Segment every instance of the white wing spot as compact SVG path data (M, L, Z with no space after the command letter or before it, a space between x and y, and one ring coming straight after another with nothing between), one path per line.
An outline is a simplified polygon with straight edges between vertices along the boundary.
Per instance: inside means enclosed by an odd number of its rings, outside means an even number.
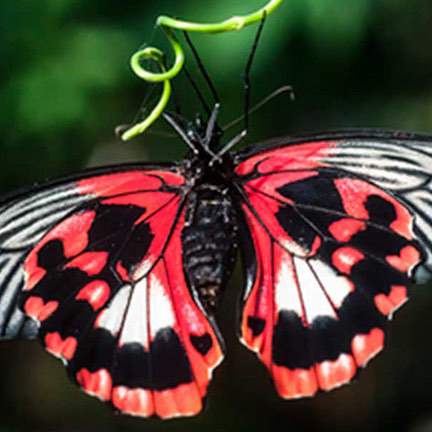
M275 289L275 299L276 307L278 311L284 310L296 312L298 316L302 317L302 310L301 301L299 295L297 281L295 277L292 259L287 252L282 252L283 256L276 274Z
M151 332L151 337L154 338L158 331L167 327L173 327L176 321L171 299L164 286L154 274L150 274L149 278L150 294L150 310Z
M308 264L306 260L300 258L294 257L294 262L304 303L308 322L311 323L316 318L322 316L328 316L333 318L337 318L331 304L330 304L314 274Z
M132 288L130 285L126 285L119 290L110 302L109 306L101 311L96 321L96 328L102 328L108 330L113 336L117 336L123 319L130 296L130 292Z
M144 346L147 351L149 347L149 339L147 330L148 316L147 294L148 286L147 279L145 278L137 283L133 288L132 297L129 306L120 338L119 343L120 346L127 343L138 343Z

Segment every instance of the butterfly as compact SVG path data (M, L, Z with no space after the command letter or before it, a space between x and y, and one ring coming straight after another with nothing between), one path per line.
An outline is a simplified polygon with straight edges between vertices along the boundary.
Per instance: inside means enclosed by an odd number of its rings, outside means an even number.
M225 151L233 142L223 147L215 109L206 126L197 121L184 127L167 116L190 148L182 162L160 164L140 163L93 169L62 180L39 185L5 198L0 205L0 338L38 338L47 351L62 360L71 379L88 394L108 403L116 410L132 416L170 418L199 414L215 368L223 361L225 348L213 315L232 272L239 249L245 274L245 286L240 300L239 340L260 359L270 373L279 396L287 399L307 397L347 384L383 347L387 319L407 300L410 285L428 280L432 272L432 137L407 133L359 130L280 138L235 152Z

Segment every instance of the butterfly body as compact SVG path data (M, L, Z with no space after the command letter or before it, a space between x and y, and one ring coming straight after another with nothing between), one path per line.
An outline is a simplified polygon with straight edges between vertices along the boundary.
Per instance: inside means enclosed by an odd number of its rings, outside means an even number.
M233 163L231 154L227 154L220 158L215 157L215 153L220 145L221 133L215 121L215 117L206 125L201 116L197 115L194 122L189 123L184 133L194 150L187 153L179 166L179 172L186 180L186 184L183 189L185 200L185 222L181 236L184 253L183 264L188 281L193 291L199 296L205 310L210 314L214 313L224 288L232 273L238 248L238 232L237 210L235 206L235 190L232 186L233 170Z

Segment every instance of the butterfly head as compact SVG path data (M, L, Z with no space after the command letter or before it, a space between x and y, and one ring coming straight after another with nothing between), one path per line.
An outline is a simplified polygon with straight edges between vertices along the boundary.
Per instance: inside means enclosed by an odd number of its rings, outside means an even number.
M203 162L212 166L219 161L218 150L220 146L220 140L223 133L217 122L218 113L220 109L220 105L216 104L207 122L206 122L201 114L197 114L192 121L187 121L171 114L163 113L164 117L187 145L191 151L190 157L194 158L198 158Z
M232 158L228 152L233 147L241 141L247 134L246 130L235 136L227 143L221 146L221 138L223 134L223 129L218 125L217 120L220 108L220 104L216 103L207 123L199 113L192 121L186 122L177 116L165 113L163 115L165 118L188 146L190 150L188 154L183 161L183 170L187 178L191 179L191 183L196 183L206 179L218 177L229 178L232 172Z

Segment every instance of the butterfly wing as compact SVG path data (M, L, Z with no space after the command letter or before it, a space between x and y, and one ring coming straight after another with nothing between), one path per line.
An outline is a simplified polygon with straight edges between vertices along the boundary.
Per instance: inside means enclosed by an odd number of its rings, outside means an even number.
M8 276L4 280L0 302L3 334L6 338L19 336L33 337L37 334L46 349L65 363L70 377L87 393L111 403L116 410L132 415L146 417L155 415L164 418L194 415L200 411L212 371L222 359L222 350L218 333L189 286L183 270L181 234L185 216L184 201L186 194L185 180L174 167L139 166L113 169L38 188L7 200L0 209L0 256L5 265L2 269Z
M236 156L236 186L241 196L244 218L242 239L247 278L241 321L241 341L257 354L270 371L279 394L285 398L295 398L314 395L318 390L330 390L350 381L359 369L383 348L386 319L406 301L409 284L427 279L432 269L432 186L432 138L392 133L377 133L365 131L277 141L269 148L243 152Z

